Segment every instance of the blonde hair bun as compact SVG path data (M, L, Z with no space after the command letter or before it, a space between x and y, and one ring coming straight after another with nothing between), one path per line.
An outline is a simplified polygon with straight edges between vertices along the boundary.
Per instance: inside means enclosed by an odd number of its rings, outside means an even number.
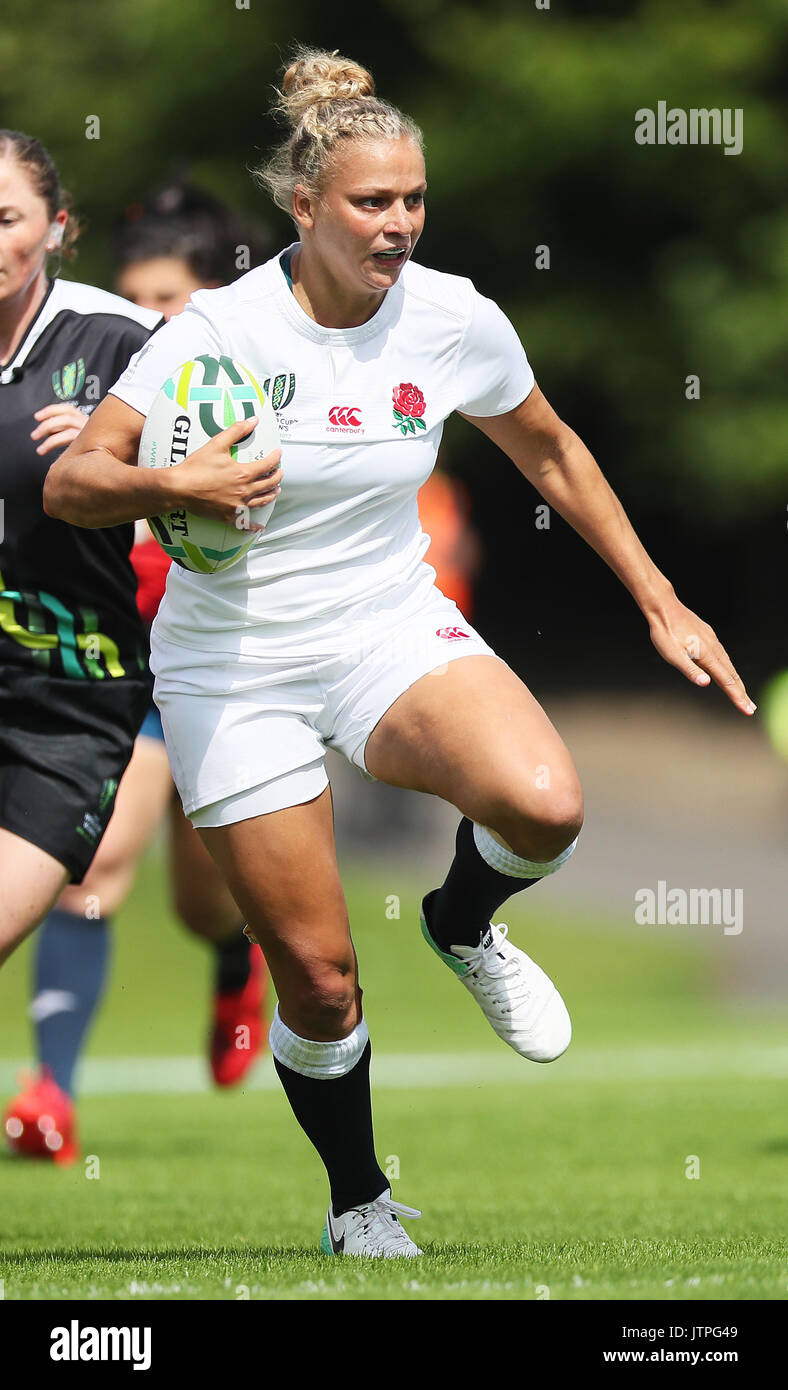
M330 52L301 47L284 74L277 109L294 129L310 107L325 103L374 96L375 86L373 77L366 69L352 60L339 55L338 51Z
M321 197L338 153L346 142L410 139L419 150L423 150L423 134L414 122L395 107L375 96L375 85L371 74L356 62L338 54L299 46L285 71L274 109L290 126L288 138L274 150L270 157L251 172L257 182L268 191L276 206L292 216L294 191L298 185L311 197Z

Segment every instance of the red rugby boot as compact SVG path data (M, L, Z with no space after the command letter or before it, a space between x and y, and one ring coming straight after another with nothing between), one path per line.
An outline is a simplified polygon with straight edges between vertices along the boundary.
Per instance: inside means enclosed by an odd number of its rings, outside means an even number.
M79 1156L75 1106L72 1098L55 1083L45 1068L38 1080L33 1076L25 1077L26 1087L7 1106L3 1116L3 1129L7 1143L12 1152L22 1156L48 1159L61 1166L71 1165Z
M249 944L250 973L246 983L242 989L228 992L215 992L214 999L213 1026L210 1041L210 1061L213 1078L218 1086L236 1085L247 1073L264 1047L263 1008L268 975L267 967L260 946Z

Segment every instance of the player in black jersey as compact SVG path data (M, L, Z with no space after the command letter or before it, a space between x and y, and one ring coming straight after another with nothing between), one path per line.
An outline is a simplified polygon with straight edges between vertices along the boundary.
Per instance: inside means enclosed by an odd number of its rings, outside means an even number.
M0 139L0 495L3 505L0 543L0 962L45 918L67 883L81 883L110 819L116 793L149 701L150 687L145 636L135 601L136 581L129 559L134 529L131 524L86 531L45 515L41 493L48 468L160 320L158 315L91 286L58 280L47 274L47 255L70 250L76 229L52 159L37 139L2 129ZM100 904L73 921L71 936L62 945L76 971L83 953L97 961L68 1005L90 1019L101 988L106 947L97 955L94 944L108 935ZM59 1105L58 1124L35 1140L65 1159L73 1145L68 1108Z
M242 1080L266 1043L262 1018L267 974L261 950L242 935L243 919L218 871L180 807L174 789L157 709L151 700L118 792L110 825L82 885L68 885L37 933L30 1015L34 1022L38 1060L66 1098L73 1136L64 1156L77 1157L73 1106L75 1073L87 1036L87 1002L96 1010L106 972L108 935L103 926L120 907L132 884L138 861L170 809L172 896L176 913L190 932L204 938L214 951L214 986L209 1044L211 1072L217 1085L234 1085ZM169 184L145 201L127 209L115 243L116 287L124 299L170 317L182 310L193 289L234 279L238 251L261 238L210 196L187 184ZM138 580L136 601L147 632L162 597L169 563L144 521L137 523L130 559ZM22 1153L25 1130L41 1146L46 1142L36 1134L38 1118L64 1105L50 1085L34 1077L5 1109L4 1125L13 1148ZM35 439L43 429L61 430L38 447L46 451L75 437L87 419L77 408L56 404L36 412ZM94 903L102 905L98 930L83 921ZM52 1156L63 1163L63 1149Z

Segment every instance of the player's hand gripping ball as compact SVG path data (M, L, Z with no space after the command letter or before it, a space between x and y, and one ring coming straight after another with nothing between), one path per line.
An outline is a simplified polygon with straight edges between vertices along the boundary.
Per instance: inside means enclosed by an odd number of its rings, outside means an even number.
M205 355L184 364L166 381L150 407L140 441L139 467L162 468L176 466L231 425L257 415L258 423L253 432L230 448L232 456L242 462L258 461L280 446L276 415L263 389L248 370L227 356L215 357ZM240 509L235 525L180 509L149 518L152 531L165 553L186 569L206 574L224 571L239 561L261 539L262 531L248 528L265 526L275 505L274 501L260 507Z

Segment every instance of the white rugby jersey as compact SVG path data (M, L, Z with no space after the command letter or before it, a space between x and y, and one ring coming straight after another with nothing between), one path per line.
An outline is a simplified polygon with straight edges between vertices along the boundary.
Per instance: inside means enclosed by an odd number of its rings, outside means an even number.
M157 332L131 362L110 392L144 415L166 379L185 362L203 353L237 358L265 386L277 414L282 445L282 490L261 539L237 565L220 574L200 575L173 565L154 630L156 640L229 655L336 650L358 615L399 613L418 606L434 584L435 571L422 560L429 543L418 522L417 493L434 468L444 420L454 409L481 417L509 412L529 395L535 379L514 328L496 304L478 293L470 281L408 262L373 317L361 326L337 330L319 325L300 307L286 279L279 254L226 288L196 291L186 309Z

